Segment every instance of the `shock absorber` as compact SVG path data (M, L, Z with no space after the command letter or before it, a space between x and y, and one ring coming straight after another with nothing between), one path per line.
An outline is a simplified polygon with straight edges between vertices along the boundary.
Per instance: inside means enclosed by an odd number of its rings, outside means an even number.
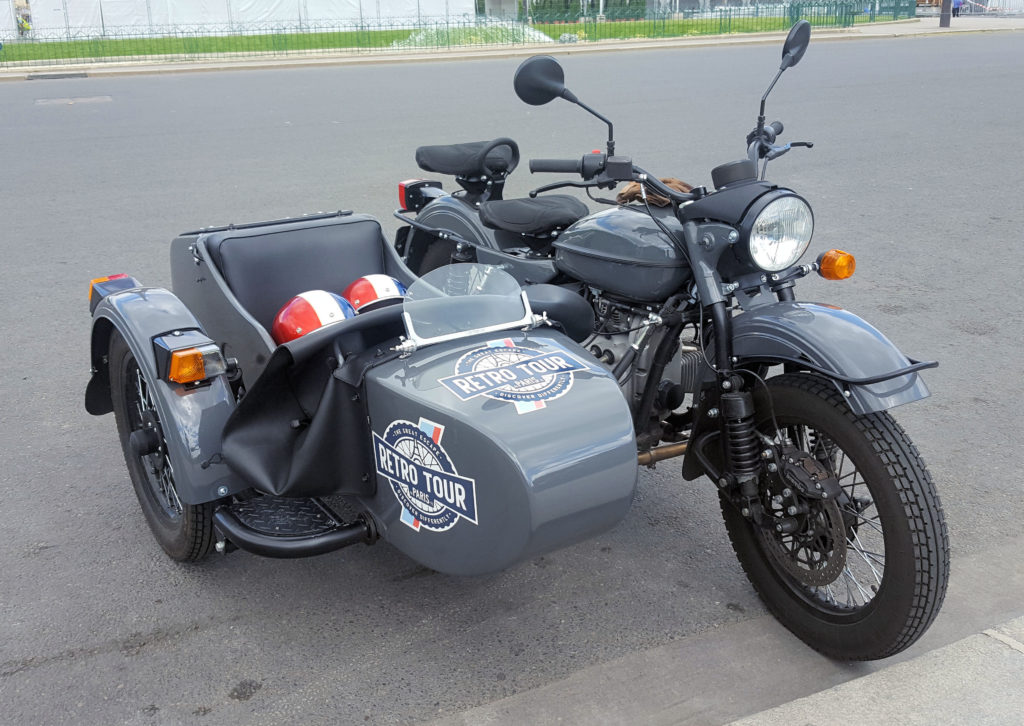
M740 485L740 492L745 500L757 499L758 493L757 482L760 464L759 459L759 447L754 422L754 410L752 397L749 391L737 391L720 394L720 401L725 423L727 442L727 467Z
M458 242L453 250L450 260L451 264L444 288L445 294L453 296L469 295L469 272L463 263L473 262L473 248L468 243Z

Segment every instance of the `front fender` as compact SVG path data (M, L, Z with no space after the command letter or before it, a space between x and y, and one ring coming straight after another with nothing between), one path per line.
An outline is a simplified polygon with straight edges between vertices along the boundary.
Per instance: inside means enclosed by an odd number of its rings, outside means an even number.
M855 413L862 414L883 410L927 397L930 392L916 371L868 384L856 384L849 381L875 378L907 368L914 364L877 329L849 311L822 303L783 301L753 308L733 318L733 353L741 366L744 362L777 362L790 363L813 370L832 379Z
M927 397L930 393L916 370L891 377L887 375L908 368L933 367L934 363L916 363L910 360L878 330L862 319L846 310L828 304L782 301L753 308L732 318L734 367L748 367L752 364L787 364L798 369L809 370L830 379L856 414L861 415L890 408ZM719 427L719 421L708 416L709 409L717 406L714 371L707 369L691 435L692 441ZM683 463L683 476L687 481L706 473L697 456L688 450ZM879 382L856 384L851 380L879 378Z
M220 456L223 426L234 407L234 398L225 376L217 376L198 388L191 389L159 379L153 339L177 331L202 331L202 327L185 305L172 293L162 288L138 288L105 296L94 311L91 350L93 374L86 391L86 409L96 415L112 411L109 384L108 351L112 332L116 329L124 338L151 386L174 471L176 490L184 504L197 504L215 500L246 488L245 484L233 478Z

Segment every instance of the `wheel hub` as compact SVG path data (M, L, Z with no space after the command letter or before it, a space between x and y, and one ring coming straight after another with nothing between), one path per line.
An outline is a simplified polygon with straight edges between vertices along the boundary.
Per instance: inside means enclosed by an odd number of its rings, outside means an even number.
M129 435L129 443L133 451L148 470L148 477L154 494L167 515L173 518L182 515L183 507L176 491L173 475L159 418L146 381L140 370L135 368L135 384L136 402L140 426Z

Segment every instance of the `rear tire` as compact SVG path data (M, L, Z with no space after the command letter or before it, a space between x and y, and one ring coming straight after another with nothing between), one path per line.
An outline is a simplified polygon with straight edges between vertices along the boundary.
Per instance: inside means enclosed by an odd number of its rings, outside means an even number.
M420 264L418 275L421 276L433 270L446 265L451 264L451 257L455 250L455 243L450 241L436 240L425 252Z
M838 478L844 492L836 502L804 500L812 509L804 518L804 530L786 536L761 527L746 519L725 496L720 497L723 516L735 553L756 591L776 618L803 641L825 655L842 660L871 660L891 656L910 646L925 632L939 611L945 595L949 572L948 536L943 511L928 470L910 439L886 411L856 416L831 382L813 375L788 374L767 381L773 407L767 405L767 396L758 398L758 429L769 438L777 436L771 413L788 441L809 452ZM771 498L779 493L762 482L762 501L768 515L785 516Z
M141 369L122 335L116 330L112 333L109 350L110 386L115 419L128 472L144 515L155 538L168 556L179 561L198 561L209 553L213 540L213 504L187 505L180 501L174 484L173 469L175 464L171 460L151 390L151 382ZM142 455L137 454L130 442L132 432L152 429L158 447L154 452Z

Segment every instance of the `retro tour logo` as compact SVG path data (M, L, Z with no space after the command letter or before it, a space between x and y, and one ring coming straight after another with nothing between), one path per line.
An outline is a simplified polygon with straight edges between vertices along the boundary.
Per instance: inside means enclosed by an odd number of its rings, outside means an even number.
M464 401L480 396L513 403L518 414L522 414L545 408L546 402L561 397L571 389L574 379L573 371L586 370L586 366L564 351L541 352L535 349L518 346L510 339L489 341L486 347L476 349L462 356L456 364L456 374L439 380L447 389Z
M475 480L458 474L449 456L441 445L444 427L422 418L417 425L409 421L397 420L389 425L382 436L373 431L376 471L389 480L392 490L402 507L401 521L416 531L422 528L437 532L448 530L462 518L478 525Z

